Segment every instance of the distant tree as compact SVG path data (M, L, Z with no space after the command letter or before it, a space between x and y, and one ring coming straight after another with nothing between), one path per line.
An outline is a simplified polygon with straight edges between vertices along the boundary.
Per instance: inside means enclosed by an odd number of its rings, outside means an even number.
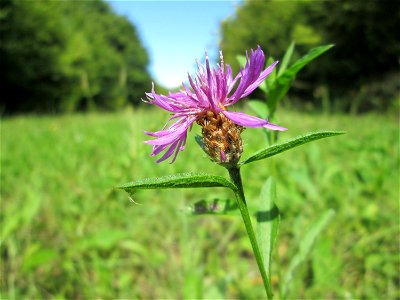
M324 1L317 5L310 6L307 22L322 36L324 41L335 43L335 47L329 56L321 57L318 65L311 66L310 75L318 82L327 83L332 91L339 97L349 97L349 102L344 106L351 107L360 92L364 93L366 97L358 98L361 108L388 108L398 91L399 83L400 25L400 1L385 0L377 1L347 1ZM385 97L381 99L380 104L370 102L373 91L383 89L376 86L375 82L381 82L381 86L386 90ZM368 85L372 85L373 89L369 90Z
M107 110L120 108L128 103L137 104L143 96L143 91L149 88L150 77L146 69L148 62L148 56L138 37L135 27L124 17L116 15L105 2L97 0L80 2L70 1L61 2L49 1L31 1L8 0L2 2L0 10L0 47L1 85L6 87L3 91L5 100L4 105L6 112L21 111L63 111L86 110L94 108Z
M319 38L313 31L313 29L305 24L305 8L308 7L307 3L294 1L275 1L267 0L263 1L255 0L250 0L237 7L236 13L221 23L221 36L220 47L224 52L225 60L230 63L234 70L238 69L239 65L236 59L236 55L243 53L244 49L256 48L258 44L263 48L267 56L272 56L276 59L281 57L289 45L292 39L296 39L298 46L306 45L318 43Z
M296 87L302 87L294 91L303 99L310 99L317 90L324 91L325 98L332 99L337 107L346 110L386 109L391 107L399 89L399 83L400 23L400 1L385 0L379 1L312 1L308 2L292 1L249 0L238 6L235 14L221 24L221 39L220 46L228 62L232 64L234 69L239 68L235 56L245 50L260 44L266 52L275 58L281 58L285 50L292 40L296 42L296 51L294 57L303 54L309 49L318 45L332 43L336 45L332 50L312 63L299 74Z
M52 12L42 5L36 5L32 2L25 2L8 0L0 2L0 81L2 92L2 104L7 111L35 111L45 107L49 111L56 110L59 103L63 97L63 93L68 90L66 77L62 70L60 58L63 51L67 44L67 38L60 19L52 16Z
M72 22L70 33L72 43L65 53L65 57L68 62L69 70L80 84L76 84L85 100L82 104L109 109L115 109L123 106L128 102L135 104L140 103L144 90L148 89L151 80L146 68L149 62L147 53L139 40L135 27L125 18L114 14L106 3L99 1L94 2L78 2L73 5L66 3L57 6Z

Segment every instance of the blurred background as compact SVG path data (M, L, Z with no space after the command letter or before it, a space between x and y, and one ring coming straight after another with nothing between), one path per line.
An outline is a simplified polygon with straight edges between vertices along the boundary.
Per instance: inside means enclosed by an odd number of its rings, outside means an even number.
M156 164L150 154L151 148L142 143L148 138L142 132L159 130L168 118L167 113L141 102L154 80L158 94L176 89L195 69L195 60L203 61L205 49L215 63L219 62L219 49L236 74L239 69L237 56L260 45L268 57L280 60L291 42L295 42L294 61L316 46L332 43L336 46L301 71L277 113L278 124L290 129L281 135L281 141L311 131L326 129L348 131L344 136L320 141L272 158L277 168L277 192L282 218L277 250L274 254L273 284L276 291L293 255L298 252L304 231L328 208L336 210L335 218L316 241L311 253L295 272L288 298L365 299L400 299L399 222L399 105L400 1L185 1L179 2L99 1L35 1L1 0L0 4L1 164L1 184L0 299L49 298L88 299L95 298L203 298L207 299L236 298L258 299L264 297L263 286L241 218L237 216L191 216L190 209L197 200L233 199L231 192L220 189L150 191L138 192L133 200L112 187L132 180L189 171L202 171L225 176L224 170L212 164L193 140L199 128L194 128L186 149L173 164ZM269 161L264 161L256 168L249 166L244 169L244 183L250 208L256 202L262 185L269 173ZM249 129L244 132L245 156L265 146L263 131ZM238 109L251 112L243 100ZM257 90L252 97L259 98L263 95Z

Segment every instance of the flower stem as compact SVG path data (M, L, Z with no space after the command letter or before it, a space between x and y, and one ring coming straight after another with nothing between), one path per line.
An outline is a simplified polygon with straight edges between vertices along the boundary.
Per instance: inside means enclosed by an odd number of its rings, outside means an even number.
M257 263L260 272L262 277L264 286L268 299L272 299L272 295L273 297L271 286L265 268L255 235L252 225L251 219L249 213L244 194L240 170L239 166L235 166L228 168L228 170L231 179L237 188L237 190L235 193L237 202L247 231Z

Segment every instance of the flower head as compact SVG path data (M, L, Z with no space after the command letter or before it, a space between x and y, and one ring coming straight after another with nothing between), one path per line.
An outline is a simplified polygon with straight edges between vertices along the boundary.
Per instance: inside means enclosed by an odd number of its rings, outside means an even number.
M173 156L171 163L175 161L177 154L184 149L188 132L192 127L194 122L202 126L204 149L212 159L220 163L232 164L239 160L242 150L242 145L240 134L245 127L257 128L262 127L274 130L287 130L285 128L272 124L265 120L239 112L228 111L227 108L248 95L258 87L273 70L278 61L263 70L265 59L263 52L259 46L256 50L251 50L250 58L246 51L246 66L233 79L231 66L224 64L222 52L219 53L221 61L217 68L211 70L207 54L205 60L205 66L199 65L195 79L188 75L189 85L182 83L183 90L174 93L170 92L168 96L155 93L153 83L151 92L146 94L150 104L156 105L172 113L168 123L173 122L170 126L166 125L160 132L144 132L155 139L144 142L153 146L152 157L165 151L161 158L156 161L161 162Z

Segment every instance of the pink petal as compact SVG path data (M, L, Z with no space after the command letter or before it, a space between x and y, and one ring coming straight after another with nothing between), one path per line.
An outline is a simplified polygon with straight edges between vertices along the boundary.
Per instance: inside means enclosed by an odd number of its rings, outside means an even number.
M170 126L168 129L155 132L145 132L146 134L157 138L153 140L149 140L144 142L147 144L153 145L153 150L151 156L157 155L166 149L167 149L163 156L156 161L159 162L163 161L167 159L175 153L172 162L175 161L178 152L183 150L185 145L187 136L187 132L189 128L195 120L195 117L185 117L180 119Z
M263 127L266 128L273 130L284 131L288 129L271 123L267 121L260 118L248 115L244 113L238 112L225 111L221 111L225 116L235 123L241 126L255 128Z

